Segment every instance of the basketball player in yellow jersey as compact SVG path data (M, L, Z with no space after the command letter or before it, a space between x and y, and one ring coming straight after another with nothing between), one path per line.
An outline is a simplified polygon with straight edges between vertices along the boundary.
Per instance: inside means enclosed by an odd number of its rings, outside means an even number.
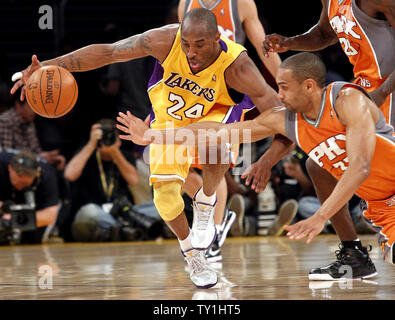
M96 44L84 47L65 55L40 63L34 54L32 64L24 70L14 75L13 80L18 80L11 90L12 95L20 87L26 84L31 74L42 65L59 65L75 73L94 69L113 63L122 62L150 55L158 60L157 68L152 79L149 93L155 116L151 126L156 128L179 127L202 120L223 121L229 119L234 109L228 107L237 104L240 93L249 95L257 108L262 112L281 103L275 92L264 80L256 66L248 56L243 47L229 40L221 39L219 34L215 15L205 9L195 9L186 14L181 25L168 25L161 28L153 29L110 44ZM189 266L191 280L197 287L206 288L214 286L217 282L217 274L208 264L204 256L205 251L216 237L213 221L213 214L216 199L215 190L230 164L218 162L214 163L203 162L203 185L194 198L194 219L191 232L183 210L184 204L181 195L181 186L188 172L190 161L187 149L174 148L170 145L158 146L150 150L151 181L154 191L154 201L160 215L178 238L182 252ZM292 141L279 137L273 141L270 151L274 164L285 155L276 151L287 149L292 146ZM21 99L24 100L25 92L22 88Z
M317 24L305 33L291 37L286 37L276 34L268 35L264 44L264 51L269 52L284 52L288 50L309 51L321 50L339 41L350 62L354 67L355 82L365 88L370 94L383 113L388 124L395 127L395 31L395 2L390 0L322 0L322 10L320 18ZM347 208L346 206L330 219L342 243L342 247L351 249L362 248ZM321 202L325 201L336 185L336 180L309 159L306 163L309 174L313 181L314 185L321 187L315 191ZM328 266L311 270L310 275L317 279L317 275L338 271L338 268L343 268L344 261L335 262ZM325 180L327 183L319 183ZM366 268L362 264L360 268ZM372 273L376 271L372 267Z
M263 56L262 45L266 35L262 25L259 19L256 6L254 0L180 0L178 7L178 17L181 22L185 13L196 8L204 8L209 10L216 15L219 30L221 37L232 40L244 46L247 37L253 44L262 62L274 78L281 62L278 53L271 53L267 56ZM243 214L239 215L239 212L233 212L231 207L227 210L226 205L228 194L228 188L227 181L224 177L221 181L216 191L217 197L217 203L214 215L214 221L218 234L217 238L211 247L207 251L206 256L209 262L217 262L222 260L221 248L233 223L237 224L239 229L243 222ZM193 164L190 170L188 177L183 186L183 190L192 198L196 191L202 183L202 177L193 169L202 167L198 164ZM241 197L237 197L232 200L234 206L239 207L245 204L238 204L244 199ZM236 161L238 154L238 146L233 146L233 160ZM246 113L253 106L243 101L243 107ZM238 214L238 220L236 221L236 213ZM270 170L266 171L270 174Z

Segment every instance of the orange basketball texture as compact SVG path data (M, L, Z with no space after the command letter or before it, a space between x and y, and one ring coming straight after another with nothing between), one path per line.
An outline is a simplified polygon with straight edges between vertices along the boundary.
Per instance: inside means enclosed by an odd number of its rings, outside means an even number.
M57 118L63 116L71 110L75 104L78 96L78 86L72 74L67 70L58 66L44 66L35 71L30 77L25 87L27 101L34 112L44 117L51 118Z

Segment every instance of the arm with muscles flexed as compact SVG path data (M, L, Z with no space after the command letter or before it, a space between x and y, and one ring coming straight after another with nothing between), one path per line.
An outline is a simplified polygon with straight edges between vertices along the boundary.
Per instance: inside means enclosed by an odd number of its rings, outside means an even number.
M13 95L19 88L24 86L34 71L43 66L52 65L60 66L71 72L83 72L99 68L112 63L123 62L147 56L152 56L159 61L163 61L170 50L173 41L179 26L178 24L174 24L151 30L145 32L116 42L111 44L93 44L79 49L59 57L46 61L40 62L35 54L32 57L32 64L22 71L15 73L12 77L12 81L16 82L10 91ZM26 91L22 88L20 100L24 100Z
M299 240L307 236L307 243L310 243L314 237L320 233L324 227L326 221L334 215L350 200L364 180L368 178L370 171L370 163L374 153L375 147L375 124L378 120L379 116L379 112L373 102L357 89L347 88L341 91L335 105L340 120L346 127L346 147L349 166L338 181L333 191L317 212L312 216L291 226L286 226L287 234L290 239Z

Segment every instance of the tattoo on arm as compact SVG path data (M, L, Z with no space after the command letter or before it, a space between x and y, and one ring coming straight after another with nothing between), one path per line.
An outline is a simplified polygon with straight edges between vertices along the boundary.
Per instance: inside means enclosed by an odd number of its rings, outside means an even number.
M120 41L116 43L115 48L115 50L116 52L124 50L129 50L133 51L133 50L136 46L137 40L138 42L139 35L137 36L133 36L126 39Z
M116 43L115 48L115 52L124 51L128 51L133 52L137 46L139 46L145 50L151 52L152 50L151 45L150 32L145 32L145 33L129 37L129 38L120 41Z
M71 54L63 58L56 58L55 60L55 64L68 70L72 72L75 71L80 71L81 69L81 59L79 58L74 56L74 54Z
M152 51L151 45L151 41L150 34L149 32L144 32L140 37L140 45L145 49L150 52Z
M63 61L59 59L57 59L56 62L57 65L62 67L66 69L67 69L67 64Z

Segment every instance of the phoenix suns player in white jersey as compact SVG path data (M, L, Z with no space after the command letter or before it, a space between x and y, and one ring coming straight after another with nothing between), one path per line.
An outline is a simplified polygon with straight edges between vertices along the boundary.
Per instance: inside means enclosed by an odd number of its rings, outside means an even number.
M11 90L12 94L26 83L31 74L42 65L59 65L75 73L94 69L113 63L122 62L150 55L157 59L159 64L150 83L151 87L149 93L154 111L153 127L181 127L191 123L207 119L211 121L226 121L239 111L229 107L236 105L244 94L248 94L257 108L261 111L281 104L275 92L265 81L256 66L248 56L243 47L229 40L221 39L219 33L215 15L207 9L195 9L186 14L181 25L170 25L148 31L111 44L96 44L81 48L68 54L40 63L36 56L32 56L32 64L27 68L13 77L17 81ZM181 187L189 168L190 160L188 150L175 148L170 145L154 147L150 152L151 181L154 191L154 202L161 216L179 240L182 252L189 265L191 281L198 287L205 288L214 286L218 280L216 272L210 268L204 256L205 251L215 239L216 233L213 221L213 215L216 199L215 191L224 173L229 167L229 163L203 161L203 185L194 198L194 219L191 232L183 210L184 204L181 195ZM269 153L273 158L274 164L284 156L284 146L293 146L291 141L282 137L273 140ZM21 99L24 99L25 92L22 88ZM205 148L206 155L210 155Z

